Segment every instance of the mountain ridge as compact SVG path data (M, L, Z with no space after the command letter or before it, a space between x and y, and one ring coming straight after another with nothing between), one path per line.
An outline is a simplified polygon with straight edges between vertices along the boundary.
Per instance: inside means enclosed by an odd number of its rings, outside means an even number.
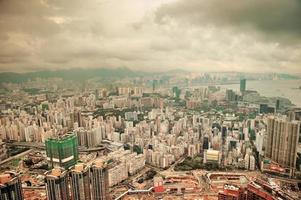
M133 70L129 68L125 67L121 67L117 68L112 68L114 69L106 68L92 68L88 69L78 68L69 69L53 70L47 70L31 72L22 73L10 72L4 72L0 73L0 83L8 82L13 83L20 83L25 82L32 79L41 78L61 78L65 80L71 80L84 81L90 79L98 78L105 79L117 79L129 77L153 76L163 75L170 76L176 74L193 73L188 71L180 69L175 69L164 72L146 72ZM300 76L294 75L284 74L278 73L277 77L285 79L300 79ZM245 73L235 72L238 74L249 74Z

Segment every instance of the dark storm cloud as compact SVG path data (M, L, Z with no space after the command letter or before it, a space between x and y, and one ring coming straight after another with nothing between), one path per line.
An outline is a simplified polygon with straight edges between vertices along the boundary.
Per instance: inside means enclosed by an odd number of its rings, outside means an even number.
M166 17L178 20L187 24L195 24L201 26L207 25L224 26L231 26L243 30L250 30L254 29L277 39L284 40L295 39L299 40L301 35L301 0L240 0L236 1L218 0L179 0L175 3L171 4L166 4L157 10L156 17L156 21L163 24Z

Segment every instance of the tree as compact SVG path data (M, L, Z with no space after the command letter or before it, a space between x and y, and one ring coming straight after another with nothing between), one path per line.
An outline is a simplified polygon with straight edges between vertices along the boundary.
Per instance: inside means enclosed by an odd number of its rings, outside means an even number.
M142 154L143 152L142 148L140 146L136 145L134 145L133 150L135 152L138 154Z

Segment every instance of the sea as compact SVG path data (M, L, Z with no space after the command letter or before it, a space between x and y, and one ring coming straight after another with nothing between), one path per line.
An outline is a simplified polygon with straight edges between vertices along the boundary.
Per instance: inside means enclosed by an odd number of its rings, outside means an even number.
M301 86L301 79L298 79L294 80L247 80L246 82L246 86L247 90L253 90L258 91L261 96L272 97L284 97L289 99L292 103L298 107L301 107L301 89L298 88ZM240 87L239 83L235 83L237 84L230 84L218 85L222 88L225 88L234 90L239 91Z

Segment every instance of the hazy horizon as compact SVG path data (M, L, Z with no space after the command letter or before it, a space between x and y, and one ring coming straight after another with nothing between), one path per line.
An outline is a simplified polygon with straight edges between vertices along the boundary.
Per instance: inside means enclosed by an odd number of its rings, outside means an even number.
M173 70L182 70L194 72L230 72L253 73L284 73L301 75L301 2L296 0L283 1L279 0L259 0L231 1L215 0L209 1L199 0L92 0L87 2L78 0L71 1L61 0L29 0L25 2L18 0L0 0L0 72L16 72L20 73L36 71L69 69L78 68L114 68L125 67L135 71L159 72Z
M155 73L153 74L160 73L168 73L170 72L181 73L181 72L189 74L189 73L204 74L226 74L230 73L241 74L248 74L253 75L260 74L264 75L264 74L268 75L269 74L285 74L300 78L301 80L301 73L296 73L276 72L252 72L234 71L228 70L230 71L213 71L191 70L178 68L170 69L160 69L156 70L148 69L132 69L129 67L98 67L100 68L95 67L91 68L92 67L88 68L82 67L84 68L76 67L69 67L71 68L57 69L39 69L27 71L0 71L0 74L8 73L23 74L33 73L50 72L59 72L77 70L103 70L101 69L108 70L113 70L111 71L122 69L128 70L133 72L150 74Z

